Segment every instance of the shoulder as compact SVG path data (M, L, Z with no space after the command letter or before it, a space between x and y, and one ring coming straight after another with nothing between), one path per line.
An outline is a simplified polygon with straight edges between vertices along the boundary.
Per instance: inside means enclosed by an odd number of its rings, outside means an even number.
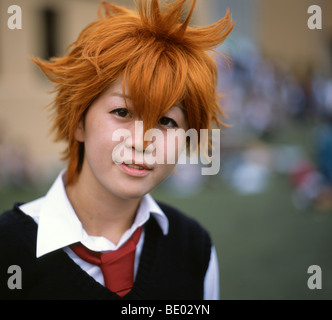
M210 247L211 245L211 239L208 231L195 219L191 217L187 214L176 208L168 204L162 203L164 202L157 201L158 204L163 211L167 217L169 221L169 235L173 237L184 239L195 242L199 241L204 243L205 246Z
M18 220L16 209L15 211L16 204L15 207L13 209L5 211L5 212L0 215L0 237L12 232L17 226L17 218Z
M23 246L25 248L30 243L34 243L36 237L37 231L37 226L31 217L28 216L19 209L19 204L15 204L13 209L6 211L0 215L0 249L2 254L6 251L12 252L16 250L22 250Z
M32 219L25 214L25 213L20 210L20 204L16 202L12 209L8 210L7 210L1 214L0 215L0 230L5 232L8 227L11 231L14 228L18 228L23 225L27 223L30 223Z
M191 229L198 231L199 230L202 232L208 233L200 223L195 219L191 217L186 213L168 204L158 201L157 202L158 204L165 214L170 221L171 224L172 222L177 223L180 227L184 228Z

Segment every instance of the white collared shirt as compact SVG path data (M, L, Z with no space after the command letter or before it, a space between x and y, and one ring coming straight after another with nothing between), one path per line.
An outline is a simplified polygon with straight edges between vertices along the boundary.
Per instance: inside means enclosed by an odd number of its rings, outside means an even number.
M38 199L20 206L20 209L26 214L31 216L38 225L36 258L40 257L55 250L62 249L69 255L69 257L98 282L104 285L104 279L100 267L89 263L78 257L69 247L73 243L80 242L85 246L91 250L101 252L116 250L120 247L130 238L137 228L144 225L148 221L151 213L158 223L164 235L168 234L168 219L164 213L152 197L148 194L143 197L139 207L133 224L122 236L116 245L106 238L88 235L74 211L65 191L65 181L66 171L64 170L59 175L52 186L44 197ZM204 284L204 299L209 300L214 300L219 299L219 270L216 252L214 247L212 247L210 261L208 269L206 273ZM144 228L142 234L136 248L134 271L134 278L136 275L144 241Z

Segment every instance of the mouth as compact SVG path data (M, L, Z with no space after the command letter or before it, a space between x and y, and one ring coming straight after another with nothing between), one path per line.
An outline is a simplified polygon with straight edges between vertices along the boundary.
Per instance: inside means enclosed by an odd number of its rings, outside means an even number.
M127 164L125 163L123 164L131 168L139 170L150 170L147 166L134 164Z
M131 176L138 177L143 177L147 175L151 172L152 169L145 165L131 164L122 163L118 165L122 171Z

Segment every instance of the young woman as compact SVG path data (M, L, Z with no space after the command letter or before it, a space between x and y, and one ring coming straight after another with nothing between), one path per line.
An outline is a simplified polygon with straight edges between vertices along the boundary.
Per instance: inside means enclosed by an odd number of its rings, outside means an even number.
M0 216L0 238L1 272L0 294L1 298L43 299L219 299L219 279L216 252L207 233L197 222L169 206L155 201L149 193L172 173L176 162L168 159L177 159L187 140L179 135L176 143L169 138L168 132L206 129L221 122L222 113L216 97L216 65L207 52L222 42L232 30L233 24L229 14L214 24L206 27L194 28L188 26L195 4L193 0L186 19L182 22L184 0L177 0L161 8L157 0L139 0L136 12L102 1L98 20L86 26L66 56L47 61L34 60L55 85L57 95L53 105L54 125L58 140L66 140L68 147L64 155L68 162L67 170L62 171L45 197L15 207ZM18 265L22 273L22 289L10 288L8 270L11 265Z

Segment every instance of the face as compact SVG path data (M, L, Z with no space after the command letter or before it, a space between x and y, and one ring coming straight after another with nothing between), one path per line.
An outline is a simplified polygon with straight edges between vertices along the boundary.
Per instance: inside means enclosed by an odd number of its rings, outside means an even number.
M110 87L91 105L86 114L84 122L80 122L75 135L77 140L84 143L85 151L82 169L80 173L86 185L97 190L125 199L134 199L139 198L153 189L169 176L173 170L180 151L185 145L185 139L178 138L183 142L175 143L179 141L169 138L177 132L185 132L187 128L187 121L181 105L173 106L155 125L154 129L143 136L141 123L135 114L130 97L126 99L127 107L124 100L122 89L122 78L120 78ZM149 136L150 132L154 137ZM172 159L174 161L166 161Z

